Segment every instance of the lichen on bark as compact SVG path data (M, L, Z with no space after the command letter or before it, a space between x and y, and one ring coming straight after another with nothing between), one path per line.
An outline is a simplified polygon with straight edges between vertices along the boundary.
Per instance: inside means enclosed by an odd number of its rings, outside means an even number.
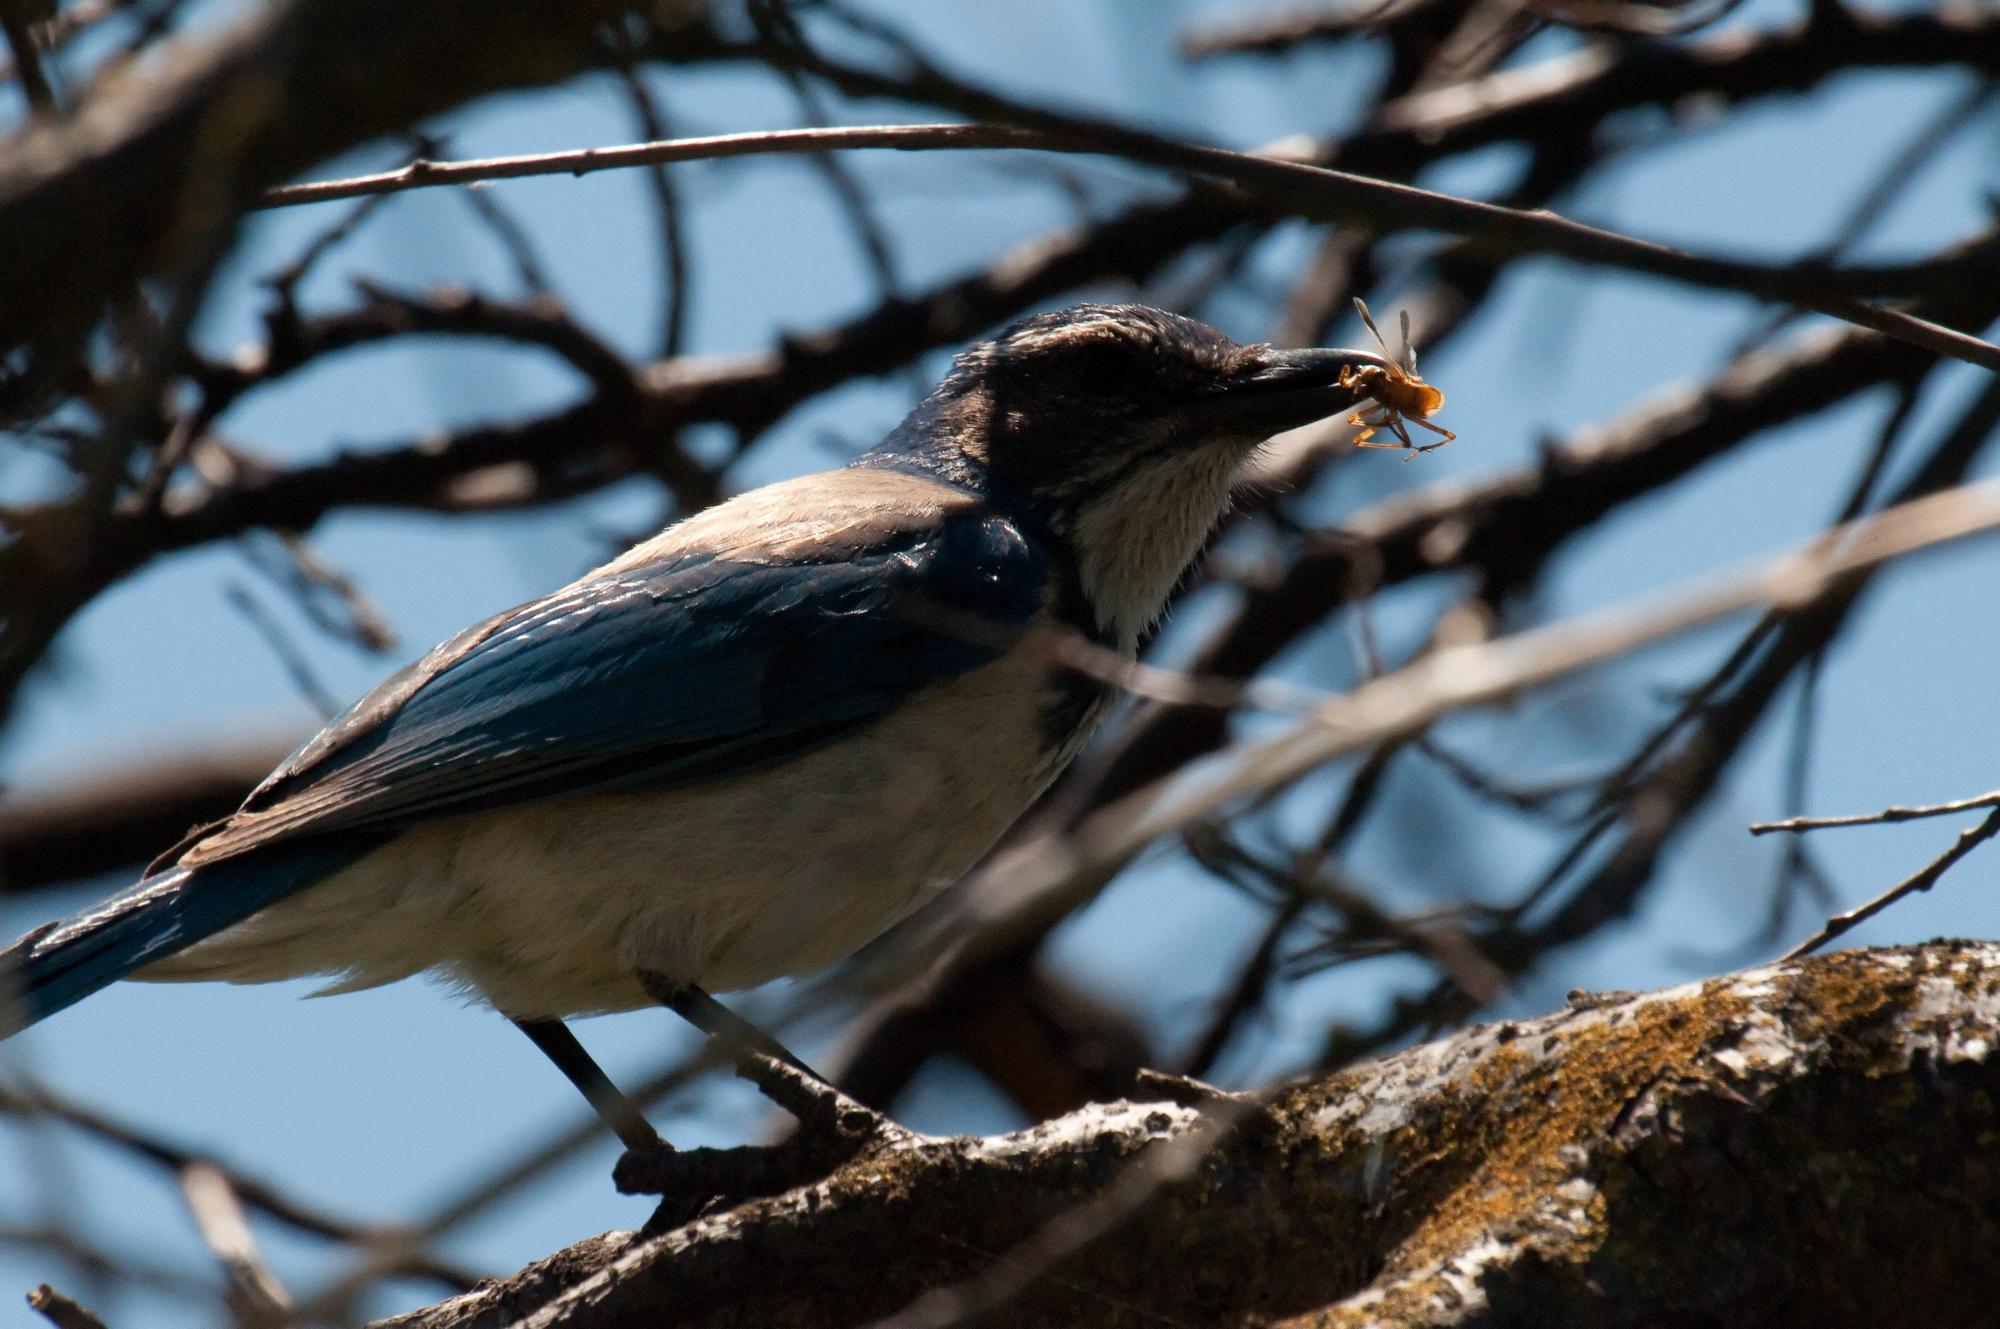
M1842 953L1653 993L1584 996L1544 1018L1482 1026L1262 1098L1100 1104L1013 1136L900 1141L848 1164L820 1183L654 1235L604 1237L496 1286L387 1323L413 1329L506 1325L864 1325L941 1289L976 1286L1000 1261L1063 1249L1022 1274L986 1323L1033 1325L1591 1326L1976 1323L1995 1319L1992 1275L2000 1269L2000 1066L2000 945L1942 942L1920 947ZM1037 1238L1147 1168L1158 1171L1131 1212L1073 1248ZM1199 1131L1208 1142L1194 1167L1162 1171L1163 1146Z

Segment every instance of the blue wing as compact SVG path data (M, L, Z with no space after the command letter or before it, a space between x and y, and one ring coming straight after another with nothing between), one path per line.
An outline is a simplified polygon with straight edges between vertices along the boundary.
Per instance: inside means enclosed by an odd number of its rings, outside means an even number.
M673 785L740 772L803 752L999 655L1048 599L1049 563L1017 527L968 500L941 504L934 493L899 512L886 489L922 483L866 477L846 483L848 508L779 495L803 515L789 527L763 536L716 522L718 539L610 570L479 624L391 678L282 765L228 821L190 836L187 852L97 908L0 949L0 1038L339 871L412 822L568 794Z
M746 770L794 756L892 708L906 697L992 660L1041 607L1050 571L1041 553L1011 522L971 508L920 530L887 530L866 547L820 561L794 547L769 560L757 548L690 554L595 577L470 629L382 685L277 770L230 821L202 836L181 862L196 866L304 835L396 829L416 821L569 794L672 786Z

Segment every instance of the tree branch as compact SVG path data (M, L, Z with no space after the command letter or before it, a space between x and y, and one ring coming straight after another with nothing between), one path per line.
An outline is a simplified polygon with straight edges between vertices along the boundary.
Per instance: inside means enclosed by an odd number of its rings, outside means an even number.
M883 126L776 131L455 163L419 163L380 175L292 188L264 195L265 206L355 197L374 192L543 174L583 174L596 169L765 153L817 153L837 149L884 148L906 151L977 148L1010 148L1065 153L1104 153L1232 184L1251 194L1258 204L1324 223L1350 224L1381 233L1412 229L1442 232L1474 241L1492 259L1538 254L1784 301L1864 326L1936 352L2000 371L2000 348L1950 328L1839 294L1844 291L1911 293L1913 272L1852 271L1820 262L1773 265L1692 253L1560 217L1552 212L1518 210L1295 161L1169 140L1146 132L1036 111L1023 114L1038 124L1021 130L982 125ZM1040 122L1056 128L1039 133Z
M1095 894L1145 846L1246 801L1278 790L1331 761L1422 732L1448 712L1492 703L1746 609L1764 607L1798 611L1844 586L1850 574L1903 554L2000 527L2000 481L1988 481L1920 499L1833 531L1791 553L1642 602L1489 641L1441 650L1354 689L1288 729L1226 750L1194 779L1174 768L1083 817L1073 828L1043 831L988 861L973 880L989 882L998 897L975 930L959 931L959 920L939 920L932 929L908 925L883 948L880 965L943 975L941 983L1066 917Z
M258 10L214 39L183 41L154 76L132 78L91 100L74 119L31 129L0 158L0 314L0 345L76 333L139 277L164 269L226 227L263 187L345 149L497 89L541 84L568 76L594 63L596 25L627 8L614 0L588 0L562 6L495 6L474 0L296 0Z
M273 738L228 747L155 758L127 758L103 773L80 773L67 786L28 797L12 795L0 802L0 892L14 894L77 881L142 863L182 837L193 826L225 815L297 745L298 737Z
M1930 890L1952 867L1982 844L2000 834L2000 810L1995 810L1976 825L1961 831L1950 847L1918 871L1864 904L1831 917L1821 929L1786 953L1786 960L1797 959L1813 953L1907 897Z
M1303 1326L1587 1326L1715 1322L1867 1323L1892 1328L1978 1320L1986 1306L1984 1284L1962 1276L1989 1253L2000 1172L1972 1143L1995 1129L2000 1083L2000 946L1940 942L1927 947L1836 955L1654 994L1610 994L1536 1020L1483 1027L1254 1102L1166 1078L1145 1082L1136 1102L1096 1106L1000 1140L914 1138L861 1158L820 1183L655 1234L606 1234L469 1295L378 1324L377 1329L612 1329L655 1324L668 1306L677 1325L764 1324L959 1324L981 1308L1012 1324L1137 1326L1254 1321ZM1853 1246L1853 1231L1922 1237ZM1690 1230L1716 1234L1713 1242L1668 1239ZM942 1285L963 1295L919 1299Z

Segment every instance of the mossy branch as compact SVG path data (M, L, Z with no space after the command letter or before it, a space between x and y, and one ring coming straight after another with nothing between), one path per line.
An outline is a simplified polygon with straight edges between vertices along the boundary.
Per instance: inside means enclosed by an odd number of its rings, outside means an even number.
M1576 994L1567 1009L1540 1019L1483 1026L1260 1099L1215 1094L1189 1082L1146 1081L1134 1101L1095 1106L1001 1139L908 1139L860 1157L817 1185L654 1234L606 1234L470 1294L382 1324L379 1329L631 1325L1278 1324L1340 1326L1974 1323L1991 1310L1984 1271L2000 1256L2000 1162L1985 1145L2000 1123L2000 944L1936 943L1922 947L1842 953L1654 993Z

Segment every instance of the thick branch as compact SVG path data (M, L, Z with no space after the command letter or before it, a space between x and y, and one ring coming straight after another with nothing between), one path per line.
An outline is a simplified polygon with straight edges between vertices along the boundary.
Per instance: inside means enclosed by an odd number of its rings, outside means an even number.
M497 89L546 83L576 73L594 60L596 25L627 8L614 0L591 0L558 6L493 5L472 0L298 0L261 10L216 38L171 51L157 77L135 78L91 101L75 119L30 130L0 160L0 346L75 329L93 322L106 303L140 277L169 267L227 226L260 189L329 156Z
M648 1237L608 1234L474 1293L383 1324L384 1329L468 1329L505 1324L594 1329L656 1324L668 1306L677 1325L951 1324L999 1287L998 1321L1026 1325L1264 1322L1326 1326L1633 1325L1796 1322L1895 1326L1978 1321L1988 1308L1983 1280L1965 1276L1992 1259L2000 1170L1977 1144L2000 1125L2000 946L1944 942L1905 950L1847 953L1654 994L1611 994L1534 1021L1482 1027L1278 1095L1265 1106L1158 1081L1142 1102L1097 1106L1001 1140L911 1139L860 1158L820 1184Z

